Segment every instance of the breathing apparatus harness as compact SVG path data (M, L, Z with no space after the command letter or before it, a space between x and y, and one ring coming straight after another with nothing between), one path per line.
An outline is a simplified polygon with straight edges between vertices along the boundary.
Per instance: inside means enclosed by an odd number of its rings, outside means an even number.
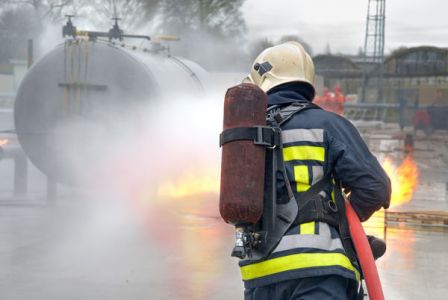
M295 115L307 109L320 109L320 107L308 101L296 101L285 107L275 105L268 108L266 117L268 126L240 127L226 130L220 134L220 146L236 140L251 140L256 145L266 147L265 189L263 214L257 224L236 224L236 240L232 255L244 259L258 260L266 258L274 249L291 225L300 224L313 221L322 221L339 228L342 244L349 258L353 264L358 265L356 256L351 240L347 221L345 217L345 202L339 181L334 182L334 200L322 195L321 191L332 184L332 174L326 174L323 179L313 185L306 191L300 194L300 202L294 195L287 175L283 158L283 146L281 136L281 126ZM278 191L282 189L286 192L278 196Z

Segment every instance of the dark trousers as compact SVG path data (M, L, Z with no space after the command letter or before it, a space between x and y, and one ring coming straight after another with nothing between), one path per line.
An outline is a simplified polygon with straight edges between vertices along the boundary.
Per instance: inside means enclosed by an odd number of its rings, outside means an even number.
M247 300L331 300L346 300L349 287L349 280L343 277L335 275L329 275L290 280L277 283L252 289L246 289L244 293L245 295L244 299Z

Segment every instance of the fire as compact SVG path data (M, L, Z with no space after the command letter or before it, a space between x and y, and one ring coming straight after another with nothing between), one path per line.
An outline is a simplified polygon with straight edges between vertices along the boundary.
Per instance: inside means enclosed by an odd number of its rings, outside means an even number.
M411 156L409 154L397 168L392 159L388 157L383 161L382 165L384 169L390 178L391 182L392 189L391 202L391 207L399 206L411 200L414 192L418 183L419 172L417 167Z
M209 175L200 175L188 174L174 181L168 181L159 186L158 191L158 195L163 197L176 198L180 198L197 195L208 193L217 193L219 190L219 180L213 176Z
M0 146L4 146L4 145L8 144L9 140L7 139L0 139Z

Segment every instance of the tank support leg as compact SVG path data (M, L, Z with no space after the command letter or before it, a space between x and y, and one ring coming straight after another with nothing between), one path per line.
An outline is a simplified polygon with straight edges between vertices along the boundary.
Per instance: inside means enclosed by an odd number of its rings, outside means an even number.
M26 155L21 151L18 151L14 157L14 192L15 196L22 196L26 194L27 192L28 183L27 179L28 175L28 163Z
M53 179L49 177L47 177L47 204L50 205L54 205L56 201L57 195L57 182Z

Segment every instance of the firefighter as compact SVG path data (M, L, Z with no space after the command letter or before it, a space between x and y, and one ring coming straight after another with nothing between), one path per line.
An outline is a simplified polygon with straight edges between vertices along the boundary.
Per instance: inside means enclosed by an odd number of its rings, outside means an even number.
M317 105L318 105L323 109L328 110L328 102L330 95L328 88L324 87L323 91L322 96L316 96L314 100L312 101Z
M329 110L332 111L328 108L330 108L330 104L329 103L331 100L331 95L328 88L324 88L322 98L322 105L321 107L326 110Z
M319 193L322 205L326 203L331 207L341 187L350 192L349 200L362 221L366 220L376 211L389 206L391 189L389 179L377 160L371 153L355 128L349 121L342 117L314 106L293 115L281 126L282 133L283 159L288 181L292 189L299 208L297 221L307 213L299 209L304 206L304 194L310 187L326 180L327 184ZM245 300L306 299L355 299L359 298L360 275L357 265L349 256L352 251L340 237L342 228L332 221L324 222L321 217L305 222L294 222L267 257L260 260L245 259L240 261L240 268L245 287ZM245 80L258 86L268 95L268 111L283 109L295 103L304 103L310 105L315 95L314 66L311 58L298 42L287 42L266 49L255 59L250 73ZM284 178L279 178L277 184L282 187ZM284 189L278 189L280 199Z
M344 94L343 94L340 86L336 84L333 89L334 93L334 105L335 107L333 111L334 112L342 116L343 116L344 112L344 105L346 100Z

